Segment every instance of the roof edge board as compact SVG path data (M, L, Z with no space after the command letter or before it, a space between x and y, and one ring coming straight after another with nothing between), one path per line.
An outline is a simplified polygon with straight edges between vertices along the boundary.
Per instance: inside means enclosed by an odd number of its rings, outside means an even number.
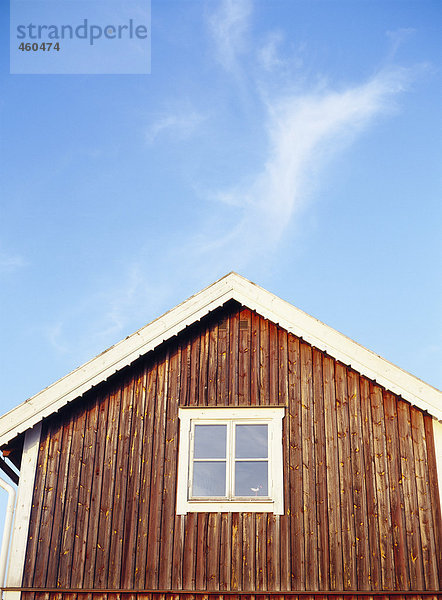
M233 299L257 312L340 361L438 418L442 420L442 394L436 389L301 310L241 276L232 272L205 288L54 383L10 411L0 418L0 445L5 444L17 435L64 406L110 376L199 320L210 312Z

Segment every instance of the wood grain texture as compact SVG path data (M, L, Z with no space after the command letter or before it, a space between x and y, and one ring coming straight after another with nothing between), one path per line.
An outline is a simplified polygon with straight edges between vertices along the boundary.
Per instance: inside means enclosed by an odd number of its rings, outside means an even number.
M87 394L83 399L50 418L44 425L38 457L24 579L25 585L85 589L149 590L144 599L179 600L199 590L198 599L220 600L227 591L231 598L266 598L305 598L303 591L318 599L335 589L338 597L348 598L345 592L383 591L439 589L441 578L441 522L431 419L416 408L252 311L231 303ZM270 406L285 406L282 447L284 487L284 514L258 513L190 513L176 516L176 479L179 442L178 406ZM136 600L136 594L131 592L123 600ZM63 600L78 600L72 594ZM108 599L118 600L118 593Z

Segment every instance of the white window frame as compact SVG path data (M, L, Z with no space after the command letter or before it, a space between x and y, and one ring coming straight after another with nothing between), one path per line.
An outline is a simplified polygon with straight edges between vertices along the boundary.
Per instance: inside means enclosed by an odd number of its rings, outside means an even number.
M179 408L180 434L178 465L177 496L177 514L185 514L189 512L270 512L276 514L284 514L283 495L282 421L285 411L284 407L262 407L226 408L210 407L198 408ZM238 424L268 424L268 496L264 497L236 498L215 498L193 499L189 498L190 482L192 466L191 454L192 450L191 434L196 424L224 424L233 421ZM230 457L232 464L234 464L234 457Z

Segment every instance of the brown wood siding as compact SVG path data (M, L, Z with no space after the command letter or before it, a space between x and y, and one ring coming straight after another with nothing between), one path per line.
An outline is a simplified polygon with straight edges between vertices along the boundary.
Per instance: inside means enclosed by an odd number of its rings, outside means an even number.
M188 594L185 600L221 599L224 592L261 592L256 600L267 600L266 591L280 592L282 598L298 598L286 592L311 591L314 599L319 591L365 591L367 600L375 590L437 590L442 579L441 530L434 447L429 417L388 391L247 309L232 305L212 315L44 422L37 467L23 586L28 587L206 591L210 595ZM285 515L254 513L219 513L176 515L176 481L179 434L178 406L271 406L286 406L283 426L284 488ZM165 600L166 594L132 595L134 599Z

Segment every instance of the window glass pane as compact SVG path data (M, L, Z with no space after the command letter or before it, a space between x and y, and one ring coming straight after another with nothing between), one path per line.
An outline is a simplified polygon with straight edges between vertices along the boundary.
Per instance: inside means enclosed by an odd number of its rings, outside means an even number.
M238 425L236 427L236 458L268 458L268 427L266 424L254 425Z
M235 466L235 496L268 496L268 465L267 461L258 462L250 461L236 461Z
M226 445L227 425L195 425L194 452L194 458L226 458Z
M226 492L226 487L225 483L226 479L226 465L225 461L200 461L194 462L193 475L193 481L192 496L197 497L204 496L208 497L213 496L225 496Z

